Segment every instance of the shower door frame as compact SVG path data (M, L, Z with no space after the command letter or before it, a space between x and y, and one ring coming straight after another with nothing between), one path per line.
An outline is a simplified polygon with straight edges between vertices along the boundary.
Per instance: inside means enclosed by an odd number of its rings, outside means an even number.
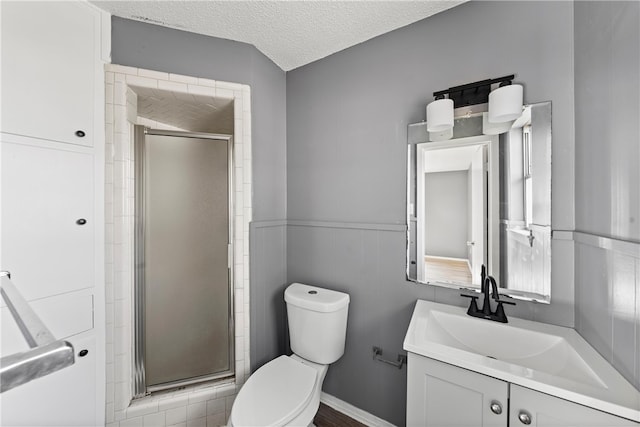
M231 378L235 376L235 335L234 306L234 221L234 148L233 135L152 129L141 125L134 125L134 175L135 179L134 192L134 292L133 383L133 399L141 398L155 392L183 387L199 383ZM150 386L146 385L145 364L145 252L144 244L145 238L144 218L145 214L144 192L145 184L144 176L145 172L145 137L148 135L204 139L223 141L227 142L228 160L227 166L228 172L228 221L229 225L227 249L229 296L228 300L229 314L228 324L229 350L229 370L212 374Z

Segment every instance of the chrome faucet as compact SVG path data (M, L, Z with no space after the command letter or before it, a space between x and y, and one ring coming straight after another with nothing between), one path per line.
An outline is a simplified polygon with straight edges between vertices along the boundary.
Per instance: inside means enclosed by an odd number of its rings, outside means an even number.
M499 298L498 287L495 279L491 276L486 276L486 267L482 264L481 273L481 292L483 295L483 305L482 309L478 309L477 303L478 295L470 295L462 294L460 295L471 299L467 314L474 317L477 317L504 323L508 322L504 309L503 304L515 305L516 303ZM498 303L495 311L491 311L490 298L490 291L491 293L491 297Z

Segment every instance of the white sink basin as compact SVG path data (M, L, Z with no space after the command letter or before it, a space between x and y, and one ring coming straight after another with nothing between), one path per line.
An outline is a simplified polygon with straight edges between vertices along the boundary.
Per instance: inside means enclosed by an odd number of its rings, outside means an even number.
M468 316L464 308L418 300L404 342L405 350L517 384L616 414L640 421L640 393L630 384L572 329L534 322L511 317L506 324Z

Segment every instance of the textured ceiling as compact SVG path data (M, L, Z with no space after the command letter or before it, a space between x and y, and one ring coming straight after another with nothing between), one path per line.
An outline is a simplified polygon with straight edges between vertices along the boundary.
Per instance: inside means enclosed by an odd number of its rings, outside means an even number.
M224 1L108 1L93 0L92 3L116 16L149 22L188 31L252 44L286 72L382 34L407 25L462 3L467 0L373 1L337 1L333 0L315 1L310 0L298 1L285 0L277 1L262 0L246 1L229 0Z

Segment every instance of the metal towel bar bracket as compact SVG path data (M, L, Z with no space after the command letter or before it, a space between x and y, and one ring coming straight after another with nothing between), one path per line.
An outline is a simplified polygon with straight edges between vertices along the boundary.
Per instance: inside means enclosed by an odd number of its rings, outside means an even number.
M373 346L372 351L373 355L373 359L393 366L399 369L402 369L402 367L406 362L407 358L406 355L398 354L397 362L392 361L382 358L383 351L381 347Z
M69 342L62 340L56 340L12 283L10 279L11 275L6 271L0 271L0 293L19 329L30 348L30 350L5 356L0 359L0 394L13 388L72 365L74 361L74 348Z

